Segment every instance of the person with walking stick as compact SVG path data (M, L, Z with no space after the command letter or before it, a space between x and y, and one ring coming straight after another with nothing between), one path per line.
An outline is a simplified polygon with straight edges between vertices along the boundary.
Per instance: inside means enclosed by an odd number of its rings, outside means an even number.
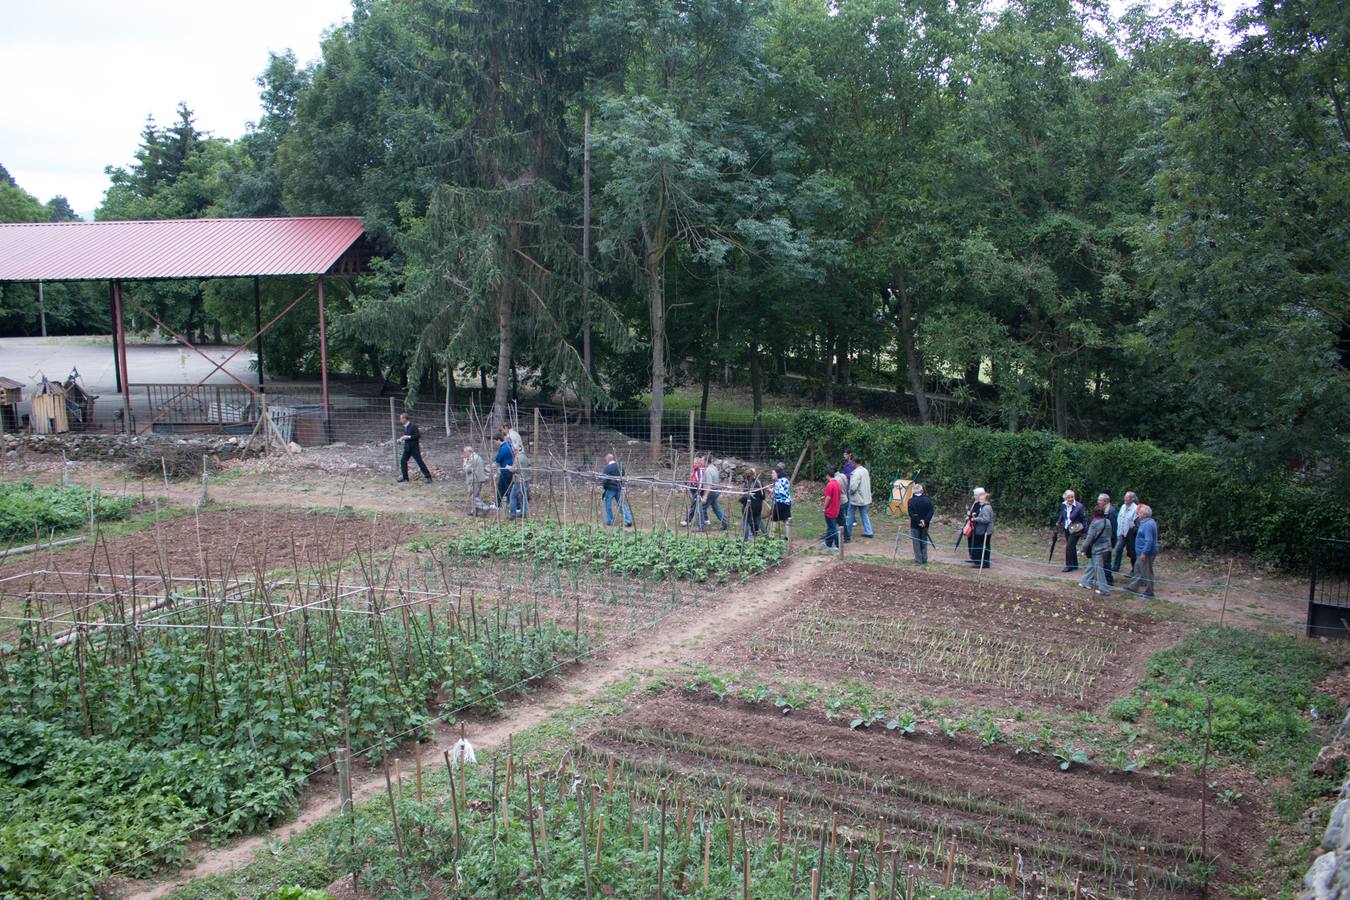
M921 565L927 565L929 557L928 551L929 543L928 531L932 521L934 510L934 504L926 494L923 485L916 483L913 487L913 492L907 507L910 520L910 533L912 541L915 562Z

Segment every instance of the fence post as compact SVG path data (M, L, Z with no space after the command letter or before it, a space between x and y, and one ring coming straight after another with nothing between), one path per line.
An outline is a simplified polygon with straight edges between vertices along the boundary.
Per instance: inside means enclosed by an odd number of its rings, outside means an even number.
M533 439L532 454L538 459L540 433L541 427L541 416L539 408L536 406L533 411Z
M398 439L394 397L389 397L389 405L391 432L391 439L393 451L395 471L398 471L399 455L399 444Z
M692 456L695 451L695 413L692 407L689 411L688 436L689 450Z

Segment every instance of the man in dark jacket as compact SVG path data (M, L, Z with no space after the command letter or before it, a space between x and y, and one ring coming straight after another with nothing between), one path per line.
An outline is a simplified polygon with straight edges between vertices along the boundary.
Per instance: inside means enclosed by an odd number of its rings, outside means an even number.
M1075 492L1067 489L1063 495L1063 501L1059 509L1056 526L1061 532L1065 540L1065 565L1062 572L1071 572L1078 569L1078 544L1087 525L1085 507L1077 501Z
M605 525L612 526L615 520L613 508L616 503L619 507L626 527L634 527L631 511L623 495L623 469L612 453L606 453L602 484Z
M910 520L910 533L912 541L915 562L924 566L928 563L929 533L934 511L934 504L926 494L923 485L915 484L907 507Z
M409 481L408 472L408 463L410 459L415 461L426 481L431 483L432 477L422 458L420 451L420 430L405 412L398 417L403 431L399 439L403 446L400 461L400 473L399 482L405 482Z

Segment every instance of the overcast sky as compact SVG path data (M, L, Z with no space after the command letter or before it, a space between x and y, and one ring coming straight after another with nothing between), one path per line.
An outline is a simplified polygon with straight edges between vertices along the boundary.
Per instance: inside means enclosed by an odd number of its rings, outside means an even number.
M198 0L43 0L5 3L0 38L0 78L5 97L0 122L0 160L20 186L44 202L63 193L77 212L87 217L100 202L108 183L104 166L131 164L147 114L162 125L172 122L180 99L195 112L198 127L220 137L237 138L260 113L256 77L266 65L268 51L294 50L302 63L317 58L323 31L350 17L350 0L231 0L227 3L205 3Z

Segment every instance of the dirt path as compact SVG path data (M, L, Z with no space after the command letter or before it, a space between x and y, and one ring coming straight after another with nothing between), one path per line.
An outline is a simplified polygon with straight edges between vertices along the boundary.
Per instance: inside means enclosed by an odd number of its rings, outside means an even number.
M775 615L794 602L794 592L828 567L831 561L821 556L791 558L776 572L752 582L744 592L731 594L716 606L703 610L697 619L685 619L675 613L644 626L644 631L623 642L622 648L566 675L559 685L509 705L504 716L467 725L467 738L479 749L491 749L504 743L509 736L544 722L564 708L591 700L606 688L636 673L669 668L699 652L718 646L752 622ZM217 874L247 864L272 841L289 839L338 811L338 802L330 790L308 792L295 819L264 834L254 835L218 849L207 849L197 860L172 880L134 888L123 896L137 900L163 897L193 880ZM354 772L353 798L360 803L383 791L383 778L373 773L362 773L358 781ZM458 727L440 727L432 744L424 748L424 759L439 759L458 738Z

